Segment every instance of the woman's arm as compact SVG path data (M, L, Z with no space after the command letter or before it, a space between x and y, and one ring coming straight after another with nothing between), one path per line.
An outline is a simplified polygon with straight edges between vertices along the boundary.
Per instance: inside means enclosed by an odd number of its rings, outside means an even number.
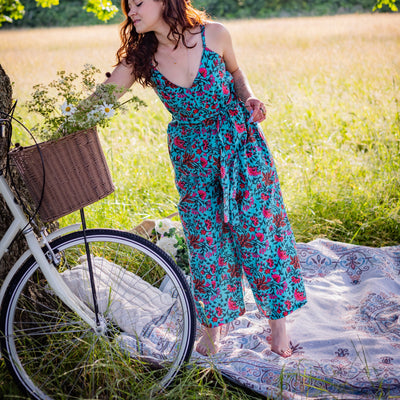
M256 122L262 122L265 118L266 110L264 105L253 93L244 72L239 68L234 51L230 34L223 24L210 22L212 23L207 24L207 42L211 48L220 54L223 58L227 69L232 75L236 92L240 100L244 102L247 109L252 113L253 121Z
M122 89L117 93L117 97L121 97L131 87L134 82L134 77L131 72L132 72L132 68L123 62L118 64L109 76L103 83L106 84L113 84L117 86L117 88Z

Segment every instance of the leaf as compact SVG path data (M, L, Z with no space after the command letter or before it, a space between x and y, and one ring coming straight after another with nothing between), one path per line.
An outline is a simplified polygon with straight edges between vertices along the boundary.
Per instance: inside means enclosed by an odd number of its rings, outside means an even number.
M24 6L21 4L20 0L3 0L0 4L0 27L2 24L2 22L12 22L13 20L22 19L25 13Z
M44 8L52 8L50 7L55 6L59 5L59 0L36 0L37 4Z
M109 0L87 0L85 8L87 12L93 12L97 18L102 21L107 21L113 17L118 11L118 8Z

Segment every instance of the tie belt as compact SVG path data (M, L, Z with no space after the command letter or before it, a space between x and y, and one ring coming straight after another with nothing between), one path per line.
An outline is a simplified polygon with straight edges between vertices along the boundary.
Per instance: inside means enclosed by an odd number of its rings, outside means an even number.
M220 143L220 169L221 185L223 193L223 215L225 223L230 223L233 225L237 225L239 221L239 208L236 198L238 186L239 172L239 151L243 135L247 135L247 128L240 132L238 132L235 121L239 125L243 125L242 113L237 113L233 118L227 109L220 109L220 111L212 116L202 120L193 120L189 121L179 120L173 122L183 125L195 126L199 125L206 126L215 125L218 132L218 136ZM229 133L233 139L228 151L226 148L226 139L221 131L222 121L222 116L226 116L225 125L229 125L229 131L224 133Z

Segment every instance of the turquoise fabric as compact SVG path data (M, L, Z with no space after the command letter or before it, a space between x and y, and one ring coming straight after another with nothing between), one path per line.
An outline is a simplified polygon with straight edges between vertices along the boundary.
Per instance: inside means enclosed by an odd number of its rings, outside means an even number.
M275 165L259 124L251 122L250 115L235 93L232 75L227 71L222 57L207 47L202 26L203 53L197 75L190 88L174 85L154 67L153 78L156 92L172 116L167 132L170 157L174 167L176 186L180 196L178 207L189 250L193 292L198 316L203 325L216 326L230 322L245 312L241 278L246 277L253 291L258 307L270 319L280 319L307 303L297 254L295 241L285 210Z

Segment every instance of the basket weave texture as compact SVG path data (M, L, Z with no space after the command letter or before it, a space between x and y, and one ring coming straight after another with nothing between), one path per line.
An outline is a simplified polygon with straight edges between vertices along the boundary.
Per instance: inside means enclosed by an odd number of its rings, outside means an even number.
M44 195L39 210L39 215L43 222L51 222L97 201L112 193L115 189L111 177L99 139L96 128L92 128L87 130L75 132L60 139L44 142L39 144L40 149L44 163L45 177ZM26 147L18 147L10 152L11 160L16 166L31 195L36 207L39 206L43 185L43 168L40 154L37 145Z

